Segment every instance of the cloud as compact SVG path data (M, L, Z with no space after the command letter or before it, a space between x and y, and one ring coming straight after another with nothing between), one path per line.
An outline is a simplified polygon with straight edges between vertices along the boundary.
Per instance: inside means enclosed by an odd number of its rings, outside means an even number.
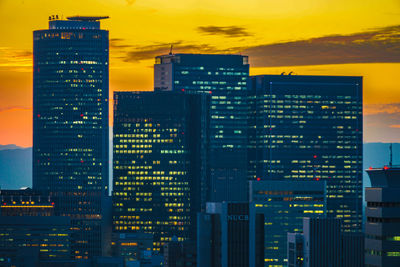
M31 69L32 65L32 52L28 50L13 49L8 47L0 47L0 67L10 67L23 68L27 68Z
M126 5L130 5L129 6L134 4L136 1L137 0L126 0L124 1L128 4Z
M386 114L396 114L400 115L400 103L390 103L386 104L368 104L364 105L364 115Z
M232 47L225 49L220 49L212 45L178 41L172 43L174 47L174 52L189 53L241 53L250 57L250 63L252 67L269 67L292 66L318 65L335 64L360 63L400 63L400 25L396 25L347 35L333 35L303 40L299 40L251 46ZM129 62L154 58L155 56L168 53L170 48L171 43L157 43L153 45L144 46L127 44L126 40L116 38L110 40L110 47L118 50L122 59ZM223 27L213 26L204 26L196 28L205 34L220 35L231 37L247 36L251 35L244 28L236 26Z
M18 106L10 106L6 107L0 107L0 113L9 111L14 110L32 110L32 107Z
M126 40L122 38L111 38L109 41L109 45L110 49L117 49L131 48L132 46L133 45L126 44Z
M398 124L396 125L390 125L390 128L400 128L400 125Z
M239 48L219 49L213 46L206 44L198 44L184 43L181 41L170 43L160 43L152 45L142 46L134 46L132 50L127 52L123 59L126 62L135 62L143 60L153 59L157 56L167 54L170 50L172 44L173 53L207 53L211 54L218 53L236 53Z
M216 26L201 26L196 29L200 32L207 35L222 35L226 37L244 37L251 36L251 35L245 28L236 26L228 26L224 27Z
M393 63L400 62L400 25L396 25L347 35L334 35L302 40L260 45L247 48L241 52L250 56L250 61L253 67L267 67L290 66L315 65L357 63Z

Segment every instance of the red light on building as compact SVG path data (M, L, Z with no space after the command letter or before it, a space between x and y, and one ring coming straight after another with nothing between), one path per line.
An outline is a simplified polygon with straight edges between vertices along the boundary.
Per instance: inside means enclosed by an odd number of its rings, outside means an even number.
M383 169L386 170L391 169L387 166L384 166Z
M56 204L53 202L50 204L54 206Z
M82 160L79 162L83 163L85 161Z
M316 159L317 157L317 155L314 155L313 158Z
M37 114L37 116L39 119L41 115L39 114Z
M370 167L369 166L369 170L372 170L374 168Z
M212 94L212 91L209 91L209 94Z
M80 117L83 117L84 115L85 114L80 114Z
M257 181L260 181L261 180L260 177L257 177Z
M181 89L182 92L186 91L184 90L186 89Z

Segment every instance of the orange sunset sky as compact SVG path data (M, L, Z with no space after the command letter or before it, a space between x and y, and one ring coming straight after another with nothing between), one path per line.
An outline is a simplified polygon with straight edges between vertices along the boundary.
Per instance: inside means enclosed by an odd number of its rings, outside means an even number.
M32 146L32 30L48 28L48 15L70 16L75 15L107 15L111 18L102 22L102 28L110 30L110 96L113 90L152 90L154 56L168 53L170 44L174 44L174 52L207 53L238 53L250 55L251 74L276 74L293 71L300 75L349 75L364 76L364 142L400 142L400 0L394 0L229 0L61 0L0 0L0 144L14 144L25 147Z

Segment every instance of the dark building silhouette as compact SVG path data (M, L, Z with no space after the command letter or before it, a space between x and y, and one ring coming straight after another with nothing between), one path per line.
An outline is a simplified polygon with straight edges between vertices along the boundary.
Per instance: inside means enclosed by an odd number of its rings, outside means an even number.
M198 214L197 253L197 260L198 266L222 267L223 266L231 267L238 266L263 266L264 260L264 214L255 214L251 215L249 211L249 203L230 202L214 203L209 202L206 211ZM250 239L251 232L257 235L257 239Z
M196 242L192 240L189 240L181 242L174 240L174 236L171 241L164 245L164 267L188 267L192 266L193 267L197 266L196 251Z
M49 29L34 31L33 36L33 188L51 195L56 203L56 215L70 216L73 230L72 235L71 253L77 260L102 255L103 246L102 237L102 203L108 190L108 128L109 68L108 64L109 52L108 31L100 29L100 20L106 17L81 17L77 16L62 20L57 19L49 21Z
M211 192L209 201L217 202L224 201L247 201L247 117L249 109L247 102L247 95L249 71L248 57L239 55L216 55L194 54L171 54L156 57L156 63L154 67L154 82L155 90L169 91L202 92L211 93L210 117L210 150L209 167L211 186Z
M333 218L319 217L313 218L305 217L303 220L303 233L288 233L288 267L318 267L322 266L331 267L364 267L364 249L363 234L359 232L342 232L341 219Z
M364 248L365 240L365 236L363 232L341 232L342 255L341 256L342 263L341 267L365 267L365 253Z
M154 249L159 250L175 236L179 242L195 238L196 228L196 214L204 208L207 195L208 176L206 167L207 159L209 94L187 94L183 92L114 92L114 103L113 172L113 230L118 233L133 232L139 231L154 234Z
M328 267L339 267L343 266L341 263L341 255L342 251L341 246L341 223L339 219L331 218L303 218L304 256L304 266L311 267L327 266Z
M366 218L365 233L365 267L379 267L400 266L400 188L400 166L386 166L382 168L371 168L367 170L372 186L365 189L365 199L367 203L365 214Z
M342 219L344 231L361 231L362 213L362 77L320 76L274 75L251 76L251 90L249 100L252 107L252 113L249 117L249 175L251 179L258 180L284 179L323 180L327 182L327 212L328 216Z

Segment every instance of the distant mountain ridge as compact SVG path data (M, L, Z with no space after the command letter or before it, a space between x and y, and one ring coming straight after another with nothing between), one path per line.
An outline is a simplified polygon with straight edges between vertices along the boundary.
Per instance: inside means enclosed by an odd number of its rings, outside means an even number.
M15 145L0 145L0 189L18 189L22 187L32 187L32 148L22 148ZM389 143L364 143L364 169L371 167L382 167L389 164ZM400 165L400 143L393 143L393 165ZM365 171L363 177L364 186L370 186L370 182ZM110 187L112 184L112 173L111 162L110 165ZM110 152L112 148L112 143L110 140Z
M7 145L0 145L0 151L4 150L19 149L23 149L23 148L18 146L14 144L9 144Z
M32 187L32 148L21 148L14 145L8 145L4 146L0 145L0 189L18 189L22 187Z

